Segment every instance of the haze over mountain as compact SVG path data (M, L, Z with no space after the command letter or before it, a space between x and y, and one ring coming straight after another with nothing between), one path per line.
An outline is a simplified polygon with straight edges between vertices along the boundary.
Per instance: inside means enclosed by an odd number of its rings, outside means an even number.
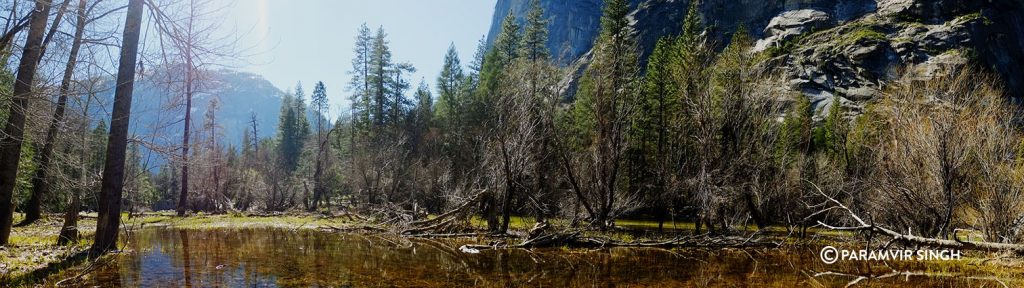
M217 102L218 108L215 114L219 137L217 141L226 146L236 146L241 144L245 130L251 131L251 116L255 115L258 137L263 138L273 137L276 132L284 92L259 75L229 70L206 71L204 76L208 81L208 89L203 89L194 95L192 106L193 128L193 136L203 127L207 112L213 102ZM135 83L135 90L133 98L130 134L137 140L146 143L143 148L144 155L157 156L151 153L151 145L173 147L180 144L183 129L184 107L181 93L175 83L167 83L166 69L156 68L140 77ZM104 93L98 95L102 108L91 108L91 113L96 119L110 118L106 115L112 109L113 99L113 89L103 89ZM156 163L162 163L165 157L148 157ZM107 79L102 85L107 88L113 85L113 79ZM205 134L197 136L209 138Z

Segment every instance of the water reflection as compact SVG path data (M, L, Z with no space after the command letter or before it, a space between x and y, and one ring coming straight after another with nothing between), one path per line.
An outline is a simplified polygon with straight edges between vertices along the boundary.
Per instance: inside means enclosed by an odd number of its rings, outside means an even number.
M744 250L709 251L699 250L671 251L652 249L563 250L559 249L486 251L479 254L460 253L453 249L458 243L447 242L279 229L209 230L182 230L166 228L149 228L132 234L130 250L112 263L99 267L78 284L82 286L173 287L455 287L479 286L500 287L617 287L764 286L785 287L815 285L842 286L851 281L850 275L881 275L894 270L876 263L856 263L825 265L818 259L816 251ZM921 285L950 286L999 286L994 279L908 275L907 276L858 280L860 286ZM898 269L924 269L923 264L905 263ZM830 270L838 270L843 273L814 275Z

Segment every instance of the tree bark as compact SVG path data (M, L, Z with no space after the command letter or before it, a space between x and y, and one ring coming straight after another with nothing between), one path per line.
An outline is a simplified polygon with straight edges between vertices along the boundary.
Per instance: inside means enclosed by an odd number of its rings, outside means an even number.
M122 192L124 183L125 159L135 73L142 16L143 0L129 0L128 8L123 37L112 116L100 193L97 228L92 249L94 253L101 253L116 248L120 219Z
M193 69L191 59L191 55L188 56L186 78L186 91L185 95L186 101L184 121L183 139L182 144L182 168L181 189L176 212L178 216L184 216L187 209L187 199L189 187L188 183L189 177L189 163L188 156L190 145L191 112L193 89L192 85ZM187 53L191 54L190 48Z
M77 227L78 219L78 215L81 206L80 197L80 191L76 190L72 191L71 200L65 211L64 218L64 222L57 240L57 245L66 245L78 242L80 235Z
M7 245L13 219L13 192L15 187L24 133L25 114L32 91L33 82L39 60L42 55L42 42L51 4L49 0L37 0L30 21L29 29L14 85L12 101L9 107L9 115L3 131L4 136L0 143L0 245Z
M25 212L26 217L20 225L28 225L41 217L41 204L43 196L49 193L49 184L48 173L57 135L63 123L69 91L81 44L85 26L87 22L86 15L86 0L79 0L75 33L59 90L59 94L54 114L48 128L43 148L37 159L39 165L33 180L33 189ZM67 1L61 9L66 9Z

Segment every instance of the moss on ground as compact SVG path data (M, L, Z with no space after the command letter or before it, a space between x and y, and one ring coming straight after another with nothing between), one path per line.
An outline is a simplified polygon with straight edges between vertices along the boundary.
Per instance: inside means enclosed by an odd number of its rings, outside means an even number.
M882 42L887 40L887 36L876 27L872 26L862 26L842 35L839 39L839 47L847 47L858 43L867 42Z
M95 219L86 217L79 221L80 240L73 245L63 246L56 245L63 219L58 216L49 215L30 225L21 227L13 227L7 247L0 247L0 283L9 283L16 286L21 282L31 282L35 279L26 278L32 272L45 268L52 263L60 262L87 249L95 229ZM14 224L20 222L24 215L20 214L15 214Z

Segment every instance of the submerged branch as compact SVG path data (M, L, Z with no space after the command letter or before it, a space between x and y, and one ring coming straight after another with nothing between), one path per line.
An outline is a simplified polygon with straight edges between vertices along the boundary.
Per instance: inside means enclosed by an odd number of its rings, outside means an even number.
M462 245L459 250L466 253L478 253L482 250L517 248L535 248L556 247L589 248L631 247L646 248L662 248L666 249L679 248L741 248L778 246L778 244L761 240L756 232L748 237L730 236L711 236L707 234L690 236L677 237L669 240L659 241L624 241L616 240L605 237L582 236L582 231L576 230L559 232L539 235L525 240L518 245Z

